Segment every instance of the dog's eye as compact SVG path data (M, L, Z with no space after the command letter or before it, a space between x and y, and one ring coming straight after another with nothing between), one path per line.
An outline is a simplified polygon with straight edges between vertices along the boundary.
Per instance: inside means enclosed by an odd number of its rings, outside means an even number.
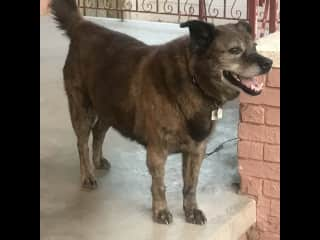
M238 47L234 47L234 48L229 49L229 53L236 55L240 54L242 51L242 49Z

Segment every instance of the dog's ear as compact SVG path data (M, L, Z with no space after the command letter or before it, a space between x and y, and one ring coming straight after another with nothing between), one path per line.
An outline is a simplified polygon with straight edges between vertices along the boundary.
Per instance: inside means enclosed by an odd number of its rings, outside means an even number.
M250 34L252 33L252 29L249 23L243 20L240 20L236 25L238 29L240 29L242 31L246 31Z
M194 20L190 21L188 21L180 24L180 27L185 28L183 27L187 27L189 28L191 43L191 47L193 51L198 52L202 52L207 49L213 40L214 38L215 32L215 28L213 24L210 24L205 22Z

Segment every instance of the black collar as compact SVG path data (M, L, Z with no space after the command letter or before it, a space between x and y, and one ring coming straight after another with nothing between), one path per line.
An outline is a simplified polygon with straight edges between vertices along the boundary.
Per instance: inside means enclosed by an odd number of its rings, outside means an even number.
M192 76L192 84L197 88L198 88L202 95L206 98L211 102L212 102L214 106L213 109L218 109L223 104L220 101L209 95L202 89L198 82L196 75L192 75L191 78Z

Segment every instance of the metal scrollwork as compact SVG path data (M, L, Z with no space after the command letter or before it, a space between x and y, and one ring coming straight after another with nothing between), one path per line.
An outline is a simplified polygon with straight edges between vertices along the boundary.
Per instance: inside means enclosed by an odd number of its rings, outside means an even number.
M236 3L237 0L234 0L231 8L231 17L236 19L240 19L242 14L240 10L235 10L234 12L234 7ZM234 14L235 12L236 16Z

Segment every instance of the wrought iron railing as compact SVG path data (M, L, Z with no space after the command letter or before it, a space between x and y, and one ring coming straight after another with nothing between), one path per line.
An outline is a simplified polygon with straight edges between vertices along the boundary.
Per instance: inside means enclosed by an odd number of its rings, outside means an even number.
M164 16L164 21L166 21L166 16L177 16L176 22L180 22L182 17L195 18L205 21L211 21L215 19L228 20L226 21L243 19L249 21L254 30L253 34L256 37L260 37L270 32L275 32L279 27L280 21L278 16L280 16L279 0L77 0L78 6L84 15L92 15L92 11L98 13L105 12L105 16L110 17L115 17L124 19L126 13L151 14Z
M249 15L248 13L249 18L248 19L251 25L254 30L253 33L256 38L262 37L268 33L272 33L280 29L280 0L250 0L247 2L251 3L248 6Z

